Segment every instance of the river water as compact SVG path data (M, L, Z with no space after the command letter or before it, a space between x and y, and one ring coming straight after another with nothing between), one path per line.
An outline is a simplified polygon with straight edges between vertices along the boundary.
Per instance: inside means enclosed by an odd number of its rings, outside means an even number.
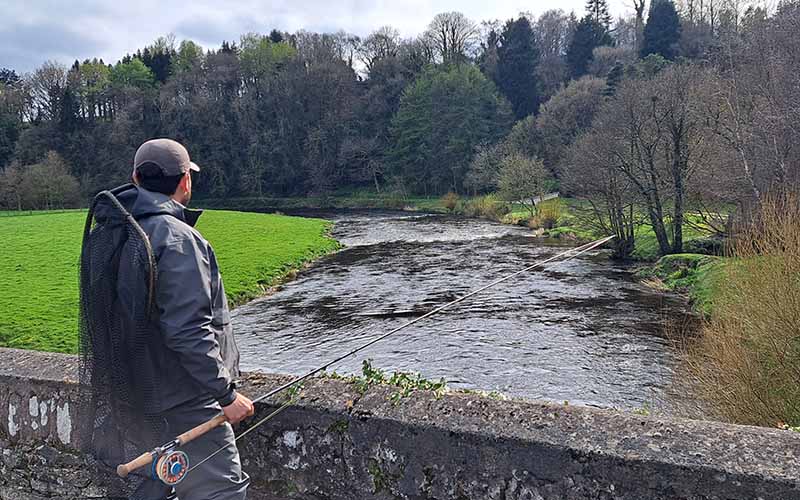
M451 387L498 391L513 396L618 408L665 408L677 356L662 335L664 318L685 312L683 300L656 292L634 281L630 268L611 262L601 250L571 261L518 277L405 330L334 368L339 373L359 373L362 360L369 357L375 366L388 370L415 371L430 379L445 378ZM318 262L274 294L237 308L232 314L244 370L301 374L398 325L487 283L565 249L531 237L529 230L485 221L444 216L385 212L314 213L335 221L333 235L347 248Z

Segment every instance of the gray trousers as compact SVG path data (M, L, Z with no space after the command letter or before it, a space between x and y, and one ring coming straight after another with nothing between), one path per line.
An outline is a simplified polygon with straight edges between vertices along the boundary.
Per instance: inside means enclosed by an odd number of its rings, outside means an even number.
M222 452L185 476L183 480L174 487L179 500L245 500L250 478L242 471L240 457L234 441L234 433L230 424L226 423L181 448L189 457L189 467L198 463L220 448L225 447ZM187 403L164 414L168 429L166 441L220 414L222 409L216 401L204 399ZM131 498L147 500L163 500L170 495L172 489L156 479L145 481Z

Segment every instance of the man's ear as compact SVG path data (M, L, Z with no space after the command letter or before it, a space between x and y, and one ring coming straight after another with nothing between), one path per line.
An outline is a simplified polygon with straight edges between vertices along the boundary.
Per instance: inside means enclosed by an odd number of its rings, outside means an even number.
M135 185L139 185L139 175L137 171L135 171L132 173L131 180Z
M187 171L182 178L179 184L179 188L184 192L187 193L191 193L191 174Z

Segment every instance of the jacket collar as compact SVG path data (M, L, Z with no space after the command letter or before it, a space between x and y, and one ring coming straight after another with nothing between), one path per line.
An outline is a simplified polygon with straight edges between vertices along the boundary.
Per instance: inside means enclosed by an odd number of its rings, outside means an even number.
M164 194L149 191L141 187L137 187L138 194L131 210L131 215L138 219L148 216L162 214L170 215L184 222L193 228L203 211L190 209L181 204Z

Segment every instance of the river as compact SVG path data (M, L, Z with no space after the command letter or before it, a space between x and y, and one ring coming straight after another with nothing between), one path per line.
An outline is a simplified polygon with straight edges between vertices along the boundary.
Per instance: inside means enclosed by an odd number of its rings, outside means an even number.
M497 391L512 396L615 408L666 408L677 361L675 351L662 335L664 318L685 312L685 301L636 283L629 267L610 261L605 251L595 251L572 261L538 270L503 284L405 330L334 368L339 373L358 373L364 357L381 369L419 372L428 379L446 379L450 387ZM244 370L300 374L396 326L502 276L564 249L531 237L529 230L480 220L399 212L314 213L335 222L333 234L347 248L314 264L274 294L237 308L232 314Z

